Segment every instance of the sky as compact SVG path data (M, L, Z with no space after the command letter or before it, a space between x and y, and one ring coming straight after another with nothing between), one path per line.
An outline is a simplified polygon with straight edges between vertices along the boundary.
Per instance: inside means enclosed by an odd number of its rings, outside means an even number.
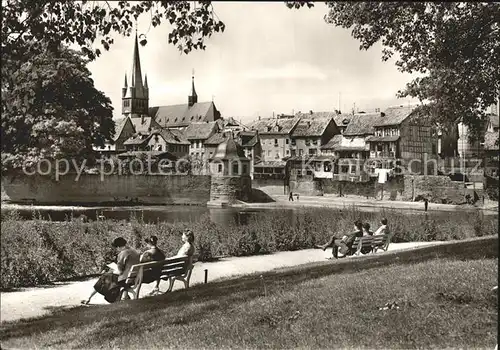
M149 16L142 16L138 22L138 34L146 33L147 46L140 47L142 74L147 73L150 97L149 105L154 106L186 103L191 87L191 76L194 68L195 84L199 102L213 100L223 117L233 117L245 123L255 119L259 116L266 117L282 113L287 114L312 111L332 111L338 108L340 95L340 107L343 112L350 112L355 105L358 111L372 111L377 108L417 102L409 99L397 99L395 93L414 77L397 71L394 59L382 63L381 44L376 45L367 51L359 51L359 42L350 36L350 31L324 22L324 16L329 11L324 3L316 3L312 9L289 10L282 2L214 2L213 6L217 15L226 25L224 33L216 33L206 41L206 51L194 51L186 55L179 52L175 46L166 42L170 24L166 22L155 28L149 25ZM134 37L124 37L117 34L111 49L89 64L96 87L110 97L114 107L114 117L121 117L121 91L125 73L130 74L132 60Z

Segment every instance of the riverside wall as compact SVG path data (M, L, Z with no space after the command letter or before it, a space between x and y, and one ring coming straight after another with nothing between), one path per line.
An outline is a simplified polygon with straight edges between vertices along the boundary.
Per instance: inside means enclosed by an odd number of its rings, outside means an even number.
M101 177L100 175L82 174L77 182L74 175L61 176L58 181L48 176L37 175L29 176L22 175L12 176L2 176L2 187L11 202L22 203L45 204L146 204L167 205L171 204L188 205L205 205L210 199L210 176L198 175L110 175Z

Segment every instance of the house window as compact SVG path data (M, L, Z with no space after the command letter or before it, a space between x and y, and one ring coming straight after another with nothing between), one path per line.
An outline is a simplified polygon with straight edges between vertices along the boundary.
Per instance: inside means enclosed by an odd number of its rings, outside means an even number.
M308 139L305 140L305 145L308 146L310 145L310 140Z
M247 165L243 164L242 167L242 174L247 174Z
M275 157L275 159L279 159L280 158L279 153L280 152L276 152Z
M349 166L347 165L341 165L340 169L340 173L347 174L349 171Z
M312 156L317 154L317 149L315 149L311 148L310 150L309 148L309 155Z
M294 157L296 156L296 150L291 150L291 156Z
M290 154L290 150L286 150L286 155L288 156Z
M213 152L210 152L209 155L211 158L213 156Z
M291 140L291 145L294 146L296 145L296 140L294 139Z
M274 145L277 146L278 146L278 139L274 139Z
M272 151L268 150L268 156L271 156L271 152Z
M299 157L303 156L303 151L301 148L299 151Z
M313 145L317 145L318 144L318 140L316 139L315 139L312 141Z
M222 171L222 164L218 164L218 173L221 173Z
M162 145L160 145L162 144L158 145L158 151L162 151Z
M286 139L285 141L288 146L289 143L289 139Z
M351 165L350 169L350 173L352 174L356 174L356 167L355 165Z
M232 164L232 173L233 175L238 174L239 170L238 163L236 162Z

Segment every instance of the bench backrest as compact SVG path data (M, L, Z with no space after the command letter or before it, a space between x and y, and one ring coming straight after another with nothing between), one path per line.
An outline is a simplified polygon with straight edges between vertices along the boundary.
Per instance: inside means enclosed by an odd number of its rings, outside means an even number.
M365 236L361 237L357 237L354 242L352 248L355 249L358 247L360 241L362 240L362 245L365 246L380 245L384 245L387 241L389 238L389 234L385 234L383 235Z
M166 279L172 277L181 276L187 273L189 269L193 267L192 257L178 257L168 258L164 260L160 261L156 261L137 264L132 266L127 278L126 284L134 284L137 277L142 267L142 275L145 276L155 274L155 278L160 277L158 278Z

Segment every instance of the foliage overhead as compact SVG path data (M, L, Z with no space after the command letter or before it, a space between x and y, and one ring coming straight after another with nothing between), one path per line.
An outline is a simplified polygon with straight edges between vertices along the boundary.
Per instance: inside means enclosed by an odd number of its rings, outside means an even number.
M63 49L57 55L47 50L43 53L35 56L20 65L19 69L9 76L9 87L2 90L2 165L4 170L21 167L23 160L27 161L27 166L43 158L50 160L66 157L79 157L88 155L94 145L103 146L105 141L110 141L114 132L114 122L112 118L113 107L109 98L95 88L90 72L86 67L87 60L83 58L81 54L69 49Z
M494 104L500 90L500 3L413 2L409 3L393 2L326 2L330 12L325 16L326 22L348 29L352 28L351 35L361 42L360 49L367 50L379 41L384 46L382 58L384 62L397 53L396 65L400 71L422 75L408 84L404 90L398 92L399 97L412 96L426 103L420 107L423 115L428 114L434 122L441 125L450 126L463 118L464 123L472 130L471 139L481 139L480 132L484 129L485 111L490 105Z

